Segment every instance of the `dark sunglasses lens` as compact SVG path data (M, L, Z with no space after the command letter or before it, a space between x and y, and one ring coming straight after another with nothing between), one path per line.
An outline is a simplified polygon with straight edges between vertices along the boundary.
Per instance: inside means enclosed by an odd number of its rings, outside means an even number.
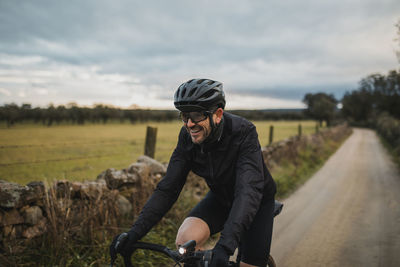
M189 118L189 114L184 112L180 112L180 118L183 122L187 123L187 122Z
M192 120L193 123L196 123L201 121L205 119L206 117L203 113L199 112L191 112L190 116Z
M205 119L206 117L207 116L203 113L199 112L182 112L181 111L180 116L183 122L187 123L189 119L190 118L193 123L196 123L201 121Z

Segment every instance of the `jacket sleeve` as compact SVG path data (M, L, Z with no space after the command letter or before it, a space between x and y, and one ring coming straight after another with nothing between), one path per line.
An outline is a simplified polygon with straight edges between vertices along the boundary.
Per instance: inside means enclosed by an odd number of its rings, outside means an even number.
M169 210L176 201L186 181L187 176L190 169L190 158L184 150L185 141L184 134L185 129L182 128L179 136L178 143L170 159L166 174L158 184L154 192L144 206L132 228L139 236L141 238L148 233L153 226L161 220L161 219Z
M260 145L258 140L258 136L254 125L251 125L240 146L238 154L238 159L236 163L236 180L234 190L234 198L231 210L220 237L218 243L224 247L228 251L233 254L234 250L238 245L242 233L249 228L258 209L262 199L265 182L262 154Z

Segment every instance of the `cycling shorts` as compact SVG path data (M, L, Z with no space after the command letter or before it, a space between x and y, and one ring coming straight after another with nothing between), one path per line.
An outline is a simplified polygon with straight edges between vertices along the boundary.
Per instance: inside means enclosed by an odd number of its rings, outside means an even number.
M269 254L272 235L274 202L273 198L269 199L263 199L250 227L243 235L240 241L241 261L256 266L266 266ZM188 215L187 217L196 217L201 219L208 224L211 234L212 235L222 231L225 222L228 218L230 210L230 207L225 206L220 203L214 193L210 191L193 209Z

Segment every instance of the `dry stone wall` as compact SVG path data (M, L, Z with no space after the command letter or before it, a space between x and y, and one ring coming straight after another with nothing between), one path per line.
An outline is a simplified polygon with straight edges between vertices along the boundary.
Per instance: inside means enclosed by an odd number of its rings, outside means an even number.
M338 141L341 140L347 136L349 136L352 130L347 124L343 124L338 126L321 131L315 134L300 137L296 136L277 142L273 143L268 146L262 148L264 159L269 169L273 170L275 166L279 165L282 160L286 160L292 162L296 161L297 158L302 147L311 146L316 150L320 149L324 143L328 140Z
M65 180L57 181L47 189L43 182L32 182L25 186L0 180L0 249L4 248L11 240L27 240L41 236L47 231L60 229L62 227L54 224L68 224L70 230L82 231L84 227L83 223L84 219L99 216L98 224L109 224L120 216L127 216L138 211L152 192L156 184L166 172L166 166L146 156L141 156L137 162L122 170L108 169L101 173L95 181L73 182ZM102 208L104 212L99 211Z

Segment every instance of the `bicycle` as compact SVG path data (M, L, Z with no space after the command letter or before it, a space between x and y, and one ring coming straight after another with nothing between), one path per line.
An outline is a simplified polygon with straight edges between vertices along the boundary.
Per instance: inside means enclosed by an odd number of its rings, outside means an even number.
M162 245L144 242L138 242L134 244L134 249L141 249L150 250L162 253L173 260L176 264L173 266L186 267L208 267L210 262L212 258L212 250L195 251L196 244L196 240L191 240L180 246L179 246L177 250L174 250ZM240 267L240 249L235 260L229 262L229 267ZM283 207L283 204L275 200L274 217L278 215L281 211ZM267 265L267 267L276 267L275 261L271 255L269 255ZM125 266L128 267L133 267L130 256L128 257L123 257ZM112 263L110 266L113 267Z

